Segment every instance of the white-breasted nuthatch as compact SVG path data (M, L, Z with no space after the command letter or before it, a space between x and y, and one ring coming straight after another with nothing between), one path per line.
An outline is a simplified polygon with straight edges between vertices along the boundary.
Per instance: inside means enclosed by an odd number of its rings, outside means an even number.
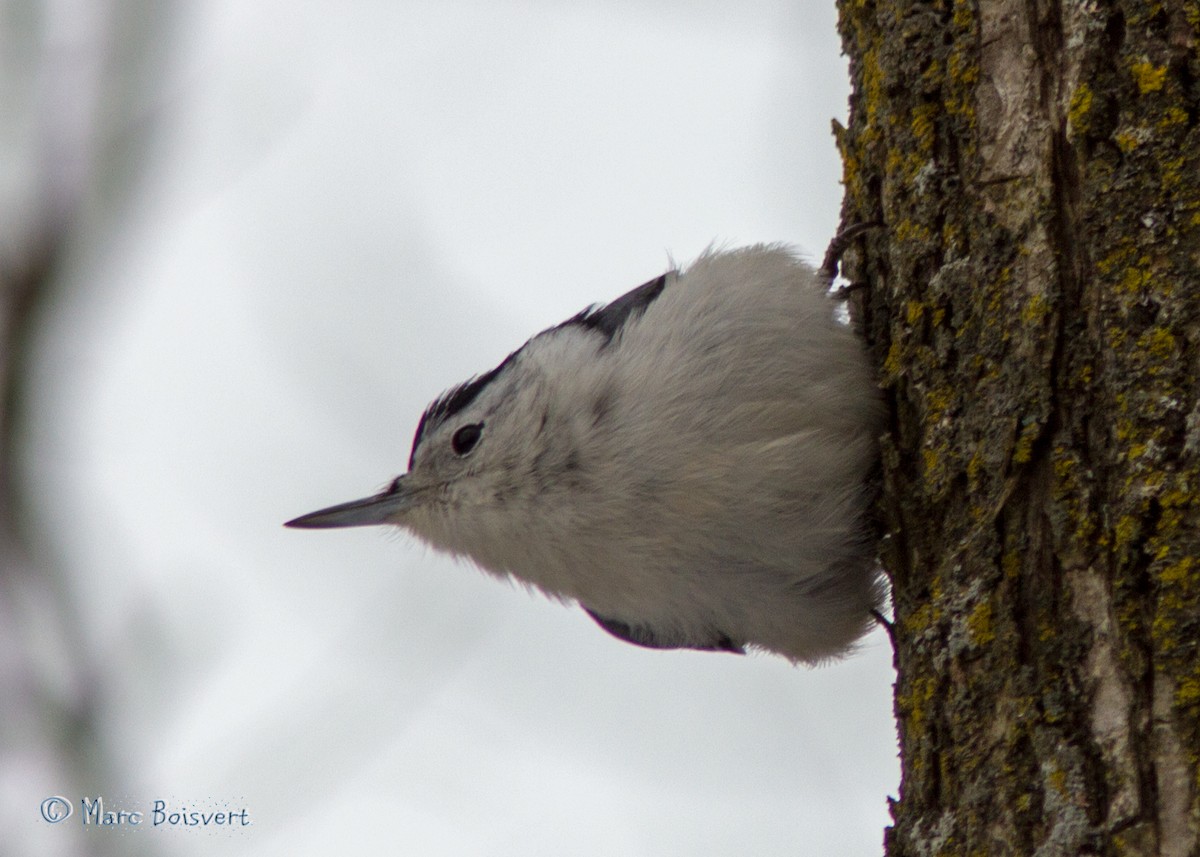
M749 644L800 662L816 662L843 654L870 626L884 592L866 519L883 407L857 333L836 319L825 281L782 245L760 245L727 252L707 252L684 271L672 270L602 307L593 307L537 335L490 371L444 393L420 417L406 472L379 494L296 518L287 526L309 528L395 524L444 552L467 557L492 574L517 578L557 598L576 600L606 631L637 646L741 652Z

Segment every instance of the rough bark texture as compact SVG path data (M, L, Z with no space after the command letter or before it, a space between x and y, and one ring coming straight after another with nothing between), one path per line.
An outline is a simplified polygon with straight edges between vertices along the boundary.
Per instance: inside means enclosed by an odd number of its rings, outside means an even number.
M1200 855L1200 244L1200 4L1193 2L840 0L842 32L855 87L849 128L837 131L845 163L844 225L877 221L849 260L849 276L869 286L862 314L894 416L885 444L884 561L893 578L898 643L896 700L903 779L886 845L891 855Z

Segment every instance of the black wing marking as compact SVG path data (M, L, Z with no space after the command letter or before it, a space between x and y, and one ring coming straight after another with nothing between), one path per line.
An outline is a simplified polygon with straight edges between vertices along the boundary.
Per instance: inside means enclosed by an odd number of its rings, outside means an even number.
M622 621L602 616L584 607L590 617L606 631L617 638L640 647L659 649L673 649L686 648L707 651L723 651L744 655L743 647L735 643L727 635L717 634L710 640L702 643L676 643L663 640L656 636L652 630L634 626Z
M590 307L558 326L577 325L600 332L609 343L621 329L630 321L640 316L645 310L664 290L669 274L664 274L641 285L606 305L598 307Z

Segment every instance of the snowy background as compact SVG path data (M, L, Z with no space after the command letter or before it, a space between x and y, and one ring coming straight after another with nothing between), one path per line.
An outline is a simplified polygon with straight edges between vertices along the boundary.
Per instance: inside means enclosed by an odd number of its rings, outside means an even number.
M86 691L95 711L93 732L73 740L85 763L55 764L28 734L9 728L0 791L1 854L310 855L376 853L411 855L879 855L897 773L889 645L876 631L853 659L812 671L773 657L651 652L616 642L576 608L563 608L381 531L299 532L280 527L294 515L370 493L404 470L417 418L436 393L496 363L533 333L695 256L711 242L790 241L818 259L837 223L840 169L829 120L845 118L848 89L831 0L716 2L294 2L210 0L173 5L80 3L4 4L3 228L9 229L74 169L87 174L88 189L39 342L22 473L42 537L40 559L60 570L69 634L24 609L24 640L39 677L66 699ZM37 808L46 796L103 797L107 808L147 811L157 798L174 808L249 810L249 828L96 828L44 822ZM124 80L120 110L93 94L123 45L121 27L147 27L135 35L156 52L151 72ZM41 177L48 115L67 138L97 140L87 164L61 158Z

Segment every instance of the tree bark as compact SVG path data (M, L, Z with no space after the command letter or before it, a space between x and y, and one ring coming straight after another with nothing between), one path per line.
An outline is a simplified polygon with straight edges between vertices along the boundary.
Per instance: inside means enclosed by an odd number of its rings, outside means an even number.
M849 128L837 130L845 170L844 226L877 221L847 260L849 277L866 285L861 315L893 414L884 449L883 562L892 577L897 639L896 702L903 780L886 839L888 855L1200 855L1200 313L1200 5L1196 2L838 0L854 87Z

